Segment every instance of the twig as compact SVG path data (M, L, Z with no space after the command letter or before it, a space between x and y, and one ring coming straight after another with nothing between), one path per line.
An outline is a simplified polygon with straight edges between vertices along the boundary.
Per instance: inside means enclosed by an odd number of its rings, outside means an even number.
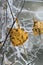
M1 48L2 49L4 45L5 44L8 37L10 33L10 32L12 29L15 23L16 19L14 21L13 13L12 15L13 19L13 23L7 35L6 36L5 40ZM22 10L24 6L25 0L24 0L23 4L16 18L18 18L20 13L21 13ZM12 11L10 7L9 5L10 11ZM7 3L9 3L8 0L7 1Z

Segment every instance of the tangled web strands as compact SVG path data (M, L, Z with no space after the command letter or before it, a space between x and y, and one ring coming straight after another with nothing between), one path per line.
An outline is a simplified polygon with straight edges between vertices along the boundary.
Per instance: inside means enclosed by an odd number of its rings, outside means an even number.
M7 35L6 36L5 41L4 41L2 46L1 49L3 48L4 44L5 44L9 34L13 27L15 23L16 19L14 21L14 18L10 5L8 1L9 0L6 0L9 6L11 14L13 19L13 23ZM16 18L19 18L19 14L20 14L24 6L25 2L25 0L22 0L20 4L23 3L20 10L17 15Z
M12 30L13 27L15 23L16 19L14 21L14 18L10 5L8 1L9 0L6 0L9 6L11 14L13 19L13 23L7 35L6 36L6 37L1 48L0 47L0 51L4 46L9 35L11 30ZM20 10L17 15L16 18L18 18L20 13L21 13L22 10L24 6L25 0L22 0L20 4L23 3ZM3 53L2 62L1 60L1 65L3 65L4 56L5 50Z

